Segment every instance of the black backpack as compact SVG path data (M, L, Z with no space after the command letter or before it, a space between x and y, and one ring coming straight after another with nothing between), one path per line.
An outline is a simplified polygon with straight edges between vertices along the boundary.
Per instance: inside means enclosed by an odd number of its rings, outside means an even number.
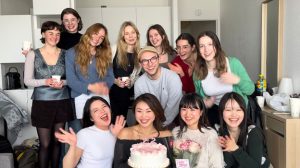
M21 88L20 74L18 73L18 69L15 67L10 67L8 71L5 76L6 80L6 89L8 90L13 89L17 89ZM14 72L10 71L13 69L16 71Z

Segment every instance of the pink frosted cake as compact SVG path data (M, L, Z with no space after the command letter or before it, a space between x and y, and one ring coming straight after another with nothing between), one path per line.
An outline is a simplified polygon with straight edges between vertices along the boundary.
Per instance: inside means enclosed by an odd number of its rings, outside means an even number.
M137 144L133 144L131 148L130 149L131 155L128 160L129 167L130 166L136 168L163 168L168 166L169 164L169 160L167 157L167 148L163 145L159 143L153 141L151 142L142 142Z

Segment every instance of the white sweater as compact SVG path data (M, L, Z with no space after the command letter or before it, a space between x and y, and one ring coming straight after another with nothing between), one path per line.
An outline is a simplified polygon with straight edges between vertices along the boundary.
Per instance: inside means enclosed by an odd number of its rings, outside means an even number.
M182 139L180 138L188 139L192 140L198 143L202 146L201 151L199 157L198 163L196 167L197 168L220 168L224 167L224 163L223 154L222 150L218 143L218 136L215 130L211 128L211 129L202 128L202 133L201 131L197 129L198 130L187 129L187 131L182 134L182 137L178 138L177 135L178 135L179 127L177 127L172 130L172 133L175 139Z

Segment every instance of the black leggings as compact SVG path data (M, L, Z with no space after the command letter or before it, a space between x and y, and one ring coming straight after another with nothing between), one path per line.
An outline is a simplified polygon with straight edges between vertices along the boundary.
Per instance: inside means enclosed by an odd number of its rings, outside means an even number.
M218 106L214 104L211 108L207 109L207 115L209 122L210 125L213 129L215 126L215 124L220 124L219 113L219 106Z
M39 162L39 168L49 168L49 156L51 156L51 167L54 168L58 168L60 155L61 148L61 144L54 136L54 132L59 130L59 128L64 128L65 124L66 123L56 123L51 129L47 128L37 128L37 131L40 143L39 150L38 158Z

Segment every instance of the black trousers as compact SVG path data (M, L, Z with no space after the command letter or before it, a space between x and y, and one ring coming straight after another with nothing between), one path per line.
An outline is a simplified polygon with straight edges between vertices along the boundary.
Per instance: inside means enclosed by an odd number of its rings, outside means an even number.
M131 105L132 101L131 103L130 99L134 94L134 90L132 86L129 90L126 86L126 88L121 88L114 84L111 88L110 91L109 98L110 96L110 102L112 113L112 123L114 123L117 115L122 115L126 118L127 117L128 109Z
M215 124L220 124L219 113L219 106L214 104L211 108L207 109L207 115L210 125L210 126L214 128Z

